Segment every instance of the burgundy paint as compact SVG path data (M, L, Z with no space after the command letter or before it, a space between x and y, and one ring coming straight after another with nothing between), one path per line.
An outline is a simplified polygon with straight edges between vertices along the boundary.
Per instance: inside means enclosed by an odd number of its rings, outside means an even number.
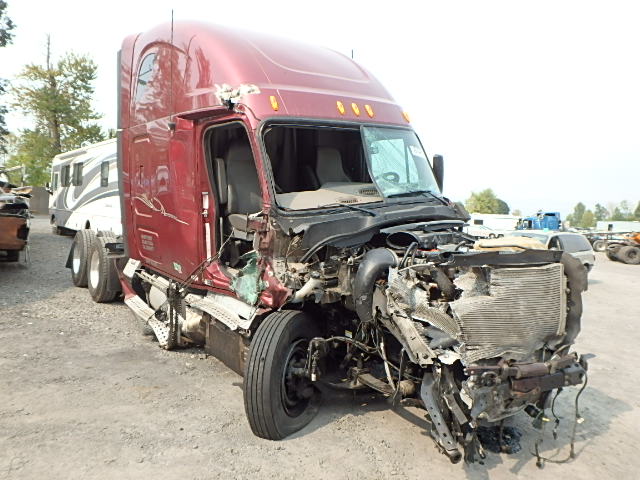
M203 145L205 131L211 126L232 120L241 121L247 128L263 191L264 213L271 201L256 132L261 120L280 117L297 117L406 125L402 112L381 84L364 69L346 56L322 47L310 46L265 35L195 22L175 22L172 44L170 24L164 24L142 34L129 36L124 40L121 52L120 127L122 131L122 169L124 204L123 220L126 231L130 257L140 259L145 265L174 279L186 281L206 257L205 226L209 222L212 238L211 252L217 251L219 239L215 238L219 218L214 210L213 191L209 182ZM245 96L236 108L244 113L231 112L216 98L217 85L227 84L235 88L242 84L256 84L262 93ZM268 262L263 260L264 279L270 285L260 298L264 305L276 307L284 303L289 292L273 276ZM195 283L199 286L230 294L230 281L218 263L207 267ZM156 55L155 69L145 91L138 91L137 78L141 64L150 53ZM202 217L202 192L207 192L211 198L208 218ZM269 98L273 94L280 108L274 112ZM374 108L374 119L367 116L365 103ZM341 115L335 105L338 100L345 105L345 113ZM356 116L351 107L353 101L359 106L360 115ZM151 209L143 199L154 204Z

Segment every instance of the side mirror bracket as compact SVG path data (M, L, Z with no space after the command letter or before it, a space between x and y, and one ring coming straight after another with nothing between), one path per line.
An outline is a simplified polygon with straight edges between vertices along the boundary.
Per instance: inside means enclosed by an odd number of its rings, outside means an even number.
M441 193L443 192L444 168L444 163L443 156L439 154L434 154L432 161L432 169L438 186Z

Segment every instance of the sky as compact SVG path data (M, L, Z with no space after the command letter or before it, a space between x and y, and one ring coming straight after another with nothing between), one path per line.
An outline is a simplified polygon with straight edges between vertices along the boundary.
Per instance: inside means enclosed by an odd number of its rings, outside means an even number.
M513 208L530 215L540 209L568 214L580 200L590 208L598 202L606 206L626 199L635 209L640 197L640 1L511 1L334 1L310 2L278 0L229 2L189 0L111 0L107 3L88 0L8 0L8 15L17 24L13 45L0 50L0 77L12 79L26 63L44 63L46 33L50 33L54 56L70 51L90 55L98 65L94 108L104 115L101 122L105 129L116 126L116 54L124 37L170 20L172 8L176 19L194 19L270 33L298 41L326 46L353 57L385 85L400 105L411 114L412 124L430 155L438 153L445 157L445 195L454 200L465 200L474 191L490 188ZM8 129L15 131L30 124L18 111L7 116Z

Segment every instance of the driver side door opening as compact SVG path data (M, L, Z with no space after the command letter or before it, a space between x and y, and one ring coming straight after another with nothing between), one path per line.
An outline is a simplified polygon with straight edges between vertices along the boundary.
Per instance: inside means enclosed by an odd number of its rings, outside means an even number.
M215 214L211 228L215 233L215 243L219 249L225 241L226 243L220 257L221 265L232 268L240 266L242 256L253 250L253 234L247 227L249 216L259 214L262 210L262 194L257 169L246 128L240 121L210 127L204 136L211 182L215 197Z

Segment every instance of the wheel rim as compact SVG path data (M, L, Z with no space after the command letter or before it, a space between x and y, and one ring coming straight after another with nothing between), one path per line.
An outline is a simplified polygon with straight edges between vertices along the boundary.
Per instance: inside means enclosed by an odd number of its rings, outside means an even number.
M72 265L72 269L74 273L78 273L80 269L81 259L81 255L80 250L76 244L73 249Z
M305 367L307 362L308 348L308 340L304 339L299 339L292 344L289 350L285 361L281 384L281 399L284 410L291 417L297 417L306 409L313 394L313 386L308 378L298 373L300 369Z
M90 283L93 288L97 288L99 281L100 276L99 267L99 256L95 252L91 257L89 275L89 279Z

